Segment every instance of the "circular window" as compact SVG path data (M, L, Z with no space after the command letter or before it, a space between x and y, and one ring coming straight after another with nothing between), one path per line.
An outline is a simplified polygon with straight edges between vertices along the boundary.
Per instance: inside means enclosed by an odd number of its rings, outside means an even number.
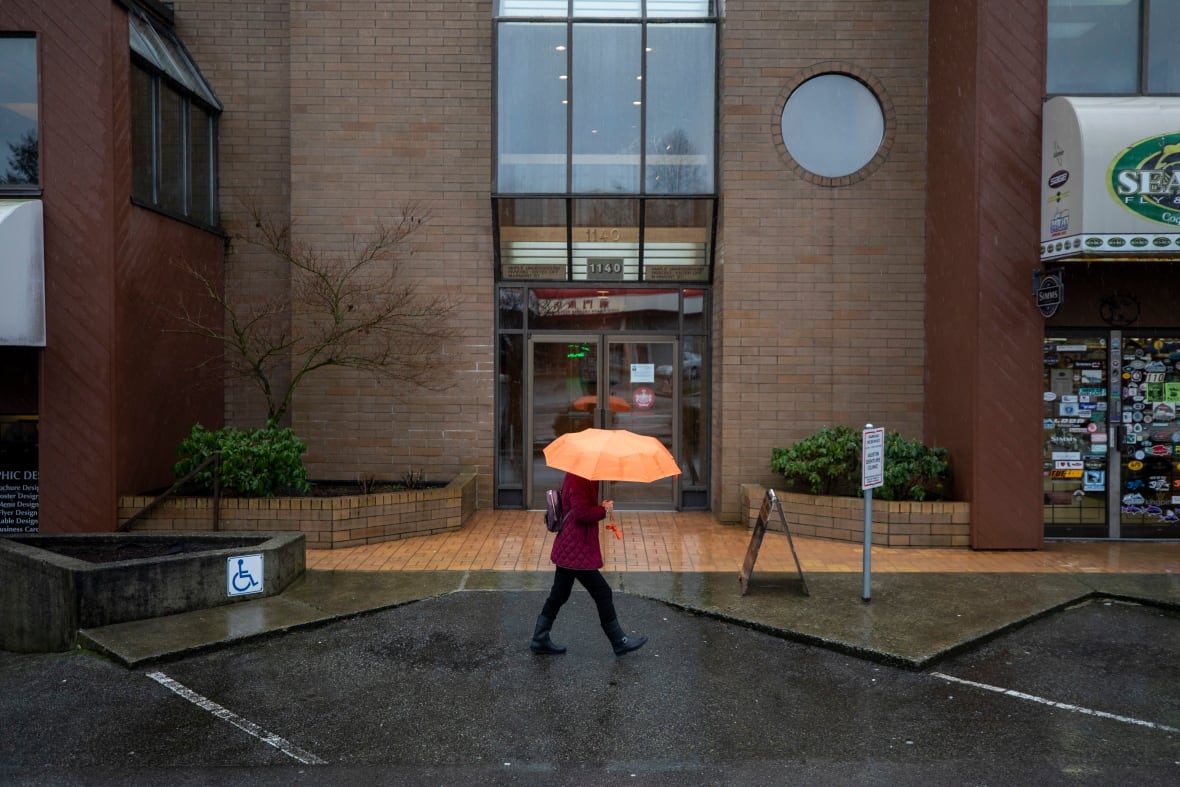
M847 75L830 73L814 77L804 82L789 95L782 113L782 135L787 151L800 166L818 176L833 178L843 177L856 172L873 160L884 139L885 117L879 100L864 83Z

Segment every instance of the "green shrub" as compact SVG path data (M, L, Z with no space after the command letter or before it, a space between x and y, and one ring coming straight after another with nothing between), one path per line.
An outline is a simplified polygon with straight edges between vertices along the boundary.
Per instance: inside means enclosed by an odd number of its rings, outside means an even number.
M825 427L787 449L781 448L772 448L772 471L783 475L791 489L821 495L853 495L859 486L860 470L860 434L847 426L834 427Z
M772 448L772 470L784 476L789 490L821 495L861 496L861 432L846 426L827 427L787 448ZM883 485L874 490L874 496L886 500L922 500L943 498L949 489L951 469L947 449L926 447L919 441L908 439L893 431L885 436Z
M178 455L182 458L173 466L177 478L182 478L216 452L221 452L218 476L221 486L228 492L247 497L269 497L283 493L311 491L301 457L307 447L289 428L279 429L271 422L264 428L245 431L230 427L211 432L198 423L178 447ZM186 486L193 492L212 492L215 468L211 465L196 474Z
M886 500L910 500L943 499L949 492L951 470L948 451L944 448L928 447L918 441L908 439L895 432L886 434L883 486L873 493Z

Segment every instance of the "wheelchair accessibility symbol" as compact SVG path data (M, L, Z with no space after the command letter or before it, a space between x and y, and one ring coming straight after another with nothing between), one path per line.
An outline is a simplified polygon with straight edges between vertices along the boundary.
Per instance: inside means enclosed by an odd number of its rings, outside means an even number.
M239 556L227 558L227 579L226 590L228 596L237 596L263 592L263 554Z

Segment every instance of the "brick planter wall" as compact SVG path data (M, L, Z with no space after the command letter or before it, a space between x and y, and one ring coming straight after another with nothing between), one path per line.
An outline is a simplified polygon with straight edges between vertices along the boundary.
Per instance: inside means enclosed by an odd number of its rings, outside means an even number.
M460 474L445 487L389 493L335 497L222 498L220 513L220 530L239 532L297 530L305 533L307 549L328 549L369 544L461 529L476 508L476 474ZM133 527L132 532L169 531L212 531L212 499L202 497L181 497L166 501ZM119 498L118 521L123 522L152 501L149 497L130 496Z
M963 502L906 502L874 500L872 511L872 544L891 547L970 547L970 504ZM864 542L864 499L849 497L832 497L784 492L775 489L775 495L781 503L792 535L815 537L860 543ZM747 527L752 528L757 519L765 494L765 488L756 484L743 484L741 494ZM768 525L769 530L782 530L777 512L772 511Z

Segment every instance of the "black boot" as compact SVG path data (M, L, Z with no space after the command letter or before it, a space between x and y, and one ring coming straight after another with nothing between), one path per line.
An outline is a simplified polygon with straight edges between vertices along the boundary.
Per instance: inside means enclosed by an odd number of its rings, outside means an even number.
M549 633L555 620L542 614L538 617L529 649L535 654L561 654L566 652L566 648L552 642Z
M602 628L610 640L616 655L621 655L638 649L646 643L647 638L643 636L626 636L618 622L616 618L607 623L602 624Z

